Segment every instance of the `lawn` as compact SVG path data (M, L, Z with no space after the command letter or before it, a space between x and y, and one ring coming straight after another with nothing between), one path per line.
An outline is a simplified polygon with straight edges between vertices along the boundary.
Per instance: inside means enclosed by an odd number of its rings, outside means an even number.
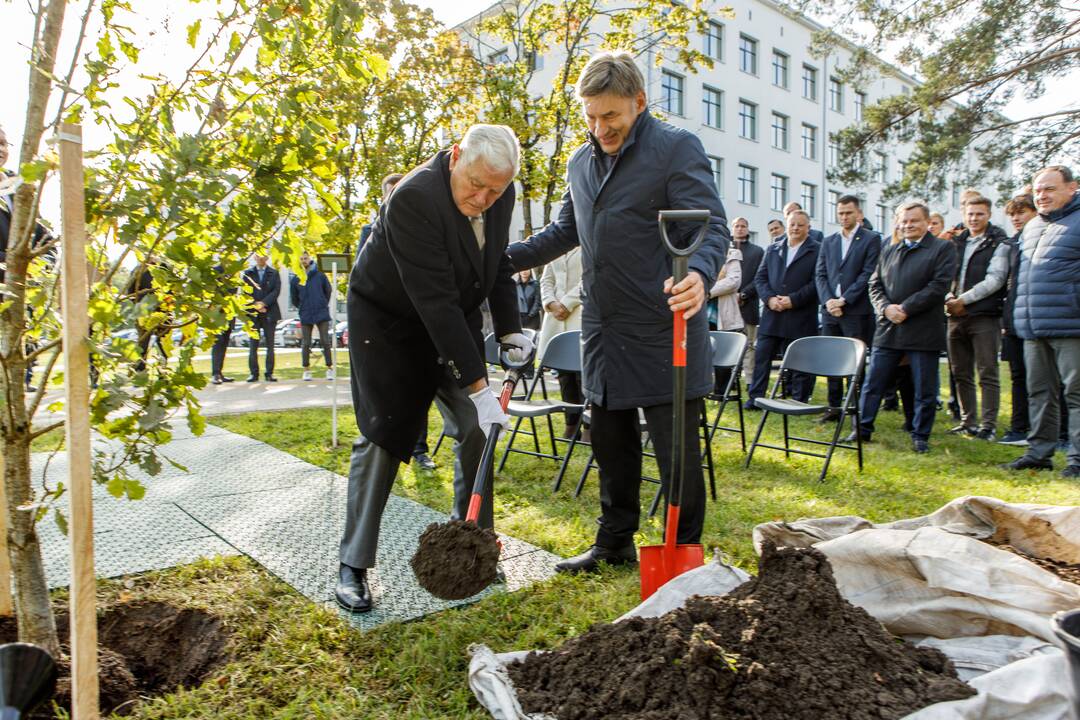
M609 569L600 577L556 578L519 592L498 595L468 607L405 624L391 624L366 633L357 633L330 611L318 608L246 559L213 560L103 585L102 597L149 597L205 607L220 613L235 632L234 661L200 687L143 704L133 718L315 718L416 719L485 717L466 686L468 645L482 641L497 650L550 647L600 621L609 620L637 604L637 572ZM709 501L703 542L746 569L754 569L750 530L761 521L854 513L878 522L928 513L953 498L968 494L990 495L1017 502L1076 504L1079 486L1052 473L1011 474L994 467L1021 454L1019 449L943 435L950 422L940 414L929 456L915 455L900 428L900 414L882 413L874 443L867 446L865 471L858 472L853 453L839 453L825 483L816 481L820 461L809 458L784 459L783 453L760 451L750 471L743 468L737 438L730 435L714 439L718 501ZM573 486L588 455L579 452L560 493L551 494L555 464L514 454L497 480L496 513L498 529L564 556L582 551L592 542L598 505L596 474L592 474L580 498L573 498ZM329 410L315 409L210 418L210 422L261 441L344 475L347 471L349 443L358 433L350 417L341 424L342 446L329 448ZM397 493L444 511L450 507L452 455L445 442L434 474L403 468L394 489ZM638 543L660 540L659 522L644 521ZM441 421L433 410L428 431L432 445L440 433ZM801 431L823 435L824 430L807 421L795 424ZM747 417L754 426L760 416L755 412ZM642 494L651 498L651 484Z

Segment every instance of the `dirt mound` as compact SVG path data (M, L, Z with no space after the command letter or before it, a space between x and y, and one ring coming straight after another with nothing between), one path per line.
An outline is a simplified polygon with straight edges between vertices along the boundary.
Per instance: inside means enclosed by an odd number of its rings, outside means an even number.
M201 610L178 607L162 602L143 601L116 605L103 610L98 618L100 707L103 715L111 712L126 713L143 697L162 695L182 687L194 687L227 660L226 646L229 636L220 619ZM58 705L66 710L70 708L70 666L66 658L58 663L60 675L54 699ZM56 608L56 620L64 651L68 652L69 622L66 612ZM0 619L0 643L15 641L16 630L13 618ZM51 718L53 713L39 708L34 718Z
M1009 544L988 539L982 541L999 549L1013 553L1025 559L1054 574L1062 580L1080 585L1080 565L1063 562L1047 558L1039 558L1024 552Z
M888 634L875 619L840 596L827 558L815 549L776 548L767 543L759 563L759 575L724 597L693 597L681 608L659 618L637 618L596 626L551 653L530 653L522 662L509 665L509 673L526 713L548 712L562 720L718 720L722 719L799 720L899 718L931 703L968 697L976 692L957 679L950 662L936 650L918 649Z
M411 566L418 581L422 587L436 597L447 600L456 600L471 597L485 588L496 580L500 549L497 535L493 530L480 528L476 523L452 520L446 523L431 523L420 536L418 549L411 560Z

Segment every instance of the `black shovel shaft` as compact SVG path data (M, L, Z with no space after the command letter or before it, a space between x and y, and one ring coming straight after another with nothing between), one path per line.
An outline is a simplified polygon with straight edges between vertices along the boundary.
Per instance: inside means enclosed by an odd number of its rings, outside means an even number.
M499 437L503 427L496 422L490 426L475 478L466 517L467 522L477 522L482 502L488 491L488 482L493 474L494 456ZM516 384L517 376L516 371L511 370L503 384L503 388L500 398L500 405L505 413L509 402L510 396Z

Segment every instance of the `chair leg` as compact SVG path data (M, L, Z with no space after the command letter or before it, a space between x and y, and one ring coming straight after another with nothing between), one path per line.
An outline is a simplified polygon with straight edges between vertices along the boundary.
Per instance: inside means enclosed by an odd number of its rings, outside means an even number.
M786 459L790 459L790 451L789 428L789 416L785 414L783 416L783 427L785 451L785 455Z
M512 450L515 438L519 431L519 428L524 418L518 417L516 419L514 427L511 433L498 466L498 471L502 472L509 455Z
M560 460L558 449L556 444L555 433L551 414L547 414L546 417L549 433L549 437L551 444L553 459L557 464Z
M742 450L745 454L747 450L746 443L746 435L742 394L741 391L741 380L736 382L736 406L738 410L739 420L739 428Z
M433 450L431 454L433 456L437 455L441 446L441 444L446 436L443 430L438 438L434 446Z
M710 493L713 501L717 501L714 466L714 462L709 434L707 411L703 402L701 417L701 427L705 446L707 469L709 477Z
M662 486L658 485L656 492L651 503L648 515L650 518L654 517L658 509L662 491Z
M578 427L572 436L565 454L562 459L560 467L558 471L552 492L556 494L559 490L571 457L581 434L581 423L578 423Z
M837 419L833 438L826 455L823 468L819 477L819 482L824 482L833 454L839 441L840 434L843 428L846 415L846 407L842 407L840 415Z
M856 433L858 465L859 471L861 472L863 468L863 448L861 428L860 413L858 406L856 403L854 414L856 429Z
M594 454L592 452L580 477L574 493L574 498L579 497L582 491L588 475L592 468L595 458Z
M541 452L540 447L537 430L535 422L535 419L530 417L529 419L531 428L534 445L535 452L539 454Z
M743 467L747 468L750 466L754 452L757 446L768 416L770 411L766 410L762 410L762 416L754 438L750 446L746 461Z

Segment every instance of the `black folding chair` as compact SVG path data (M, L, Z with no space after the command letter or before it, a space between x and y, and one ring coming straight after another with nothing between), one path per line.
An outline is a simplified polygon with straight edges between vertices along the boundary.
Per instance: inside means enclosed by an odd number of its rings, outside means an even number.
M814 336L797 339L788 345L770 397L754 399L756 406L764 411L744 467L750 467L755 449L761 447L784 451L787 458L793 453L823 458L825 462L818 481L824 481L834 450L839 448L857 451L859 471L863 465L861 432L856 431L856 446L840 443L839 438L847 417L853 414L857 431L860 420L858 404L860 379L862 375L866 346L861 340L841 337ZM811 404L785 397L781 390L784 375L789 372L799 372L829 378L839 378L847 381L848 388L837 419L831 442L790 435L788 417L817 415L830 408L827 404ZM768 418L773 413L783 416L784 447L760 442L760 437ZM790 447L792 441L829 446L825 454Z
M736 332L712 331L710 335L713 351L713 362L714 370L729 370L728 379L723 388L714 388L714 392L708 395L706 399L719 403L714 419L708 426L708 439L710 446L717 430L731 431L739 433L742 451L746 453L746 439L742 393L742 367L748 344L746 335ZM719 425L727 405L733 400L738 413L738 427Z
M584 405L549 398L544 373L549 370L580 373L582 369L580 331L567 331L553 336L546 346L535 377L523 399L512 399L507 408L507 414L516 419L498 467L501 472L510 453L519 453L553 460L561 464L554 484L553 493L558 490L570 458L576 445L582 443L580 437L582 422L578 424L570 438L557 438L552 421L552 416L558 413L584 411ZM552 452L540 450L535 421L538 417L546 419ZM514 447L515 440L519 434L532 435L535 449L530 450ZM531 422L531 432L520 427L526 418ZM560 453L557 445L561 442L569 445L565 453ZM538 387L541 394L540 398L533 397Z

